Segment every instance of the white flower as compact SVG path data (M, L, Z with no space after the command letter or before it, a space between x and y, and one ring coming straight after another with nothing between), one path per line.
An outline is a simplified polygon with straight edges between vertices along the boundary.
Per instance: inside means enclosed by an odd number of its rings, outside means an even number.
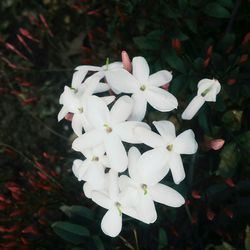
M98 145L103 144L110 163L110 167L114 170L119 172L123 172L127 167L128 162L127 155L126 151L122 143L122 141L130 143L138 143L142 142L138 140L134 134L134 127L140 126L149 127L146 123L131 121L126 121L131 112L133 105L133 100L127 96L123 96L118 99L115 103L110 111L107 106L103 100L96 96L92 96L88 98L87 107L87 115L89 120L92 124L93 128L77 138L73 143L72 148L77 151L87 148L92 148Z
M134 108L129 120L136 120L140 121L144 118L146 111L147 102L153 107L161 112L165 112L170 111L177 108L178 104L176 98L172 94L165 90L159 87L164 85L172 80L172 74L166 70L162 70L149 76L149 67L147 61L142 57L135 57L132 62L133 70L133 76L127 71L123 69L119 69L115 71L105 73L107 81L111 88L115 93L133 93L132 97L135 102Z
M153 122L153 123L157 130L158 130L159 134L147 129L139 127L135 129L135 133L142 142L147 145L151 147L156 151L164 155L166 167L169 167L172 173L173 179L176 184L179 184L185 177L185 173L182 161L180 154L193 154L197 151L198 145L195 139L194 132L190 129L183 132L176 137L175 128L172 122L166 121L157 121Z
M160 203L173 207L178 207L184 204L185 200L178 192L171 188L165 185L159 183L164 177L166 173L166 169L163 168L163 163L164 163L162 155L159 151L155 151L151 150L141 155L137 148L133 147L128 151L129 164L128 169L130 178L125 175L120 176L119 180L119 184L122 191L125 190L129 187L134 187L137 196L132 197L130 206L134 205L139 216L139 219L146 223L152 223L157 219L157 214L155 208L154 201Z
M72 128L76 135L82 134L82 127L86 131L90 129L92 126L88 121L86 117L85 111L86 107L86 101L88 97L97 91L106 90L103 87L97 88L100 79L100 75L96 75L95 77L92 76L86 79L86 81L80 85L78 85L78 89L71 88L65 85L64 91L61 95L59 101L63 106L58 115L58 121L64 118L66 114L70 112L74 114L72 120ZM116 98L113 96L108 96L106 97L102 97L107 104L111 103Z
M119 190L117 181L118 177L117 172L110 170L108 174L109 182L108 188L108 192L109 193L105 194L95 191L92 194L92 200L99 205L104 208L108 210L104 216L101 223L101 227L103 232L107 235L112 237L116 237L120 232L122 228L122 213L126 214L132 217L137 217L136 211L125 202L129 199L123 198L121 194L119 194Z
M73 162L72 170L74 174L78 179L78 182L82 180L88 182L91 186L93 190L100 190L104 188L105 184L104 172L105 168L109 166L109 164L107 160L107 156L103 153L105 153L103 146L99 146L92 149L88 149L82 150L83 155L87 158L84 161L77 159Z
M97 72L92 75L95 76L97 75L100 76L100 79L104 78L107 72L111 72L115 70L123 68L123 66L122 62L118 62L110 63L109 65L109 59L107 58L106 64L100 67L98 66L85 65L79 66L75 68L76 72L75 79L73 76L72 83L72 87L77 86L79 85L79 81L80 83L85 77L89 71L92 71ZM105 84L107 88L107 86L110 87L107 85Z
M198 92L197 94L192 100L186 108L182 114L182 119L187 120L191 120L205 102L205 101L210 102L215 102L217 94L221 91L221 86L218 80L212 79L203 79L199 81L198 86Z

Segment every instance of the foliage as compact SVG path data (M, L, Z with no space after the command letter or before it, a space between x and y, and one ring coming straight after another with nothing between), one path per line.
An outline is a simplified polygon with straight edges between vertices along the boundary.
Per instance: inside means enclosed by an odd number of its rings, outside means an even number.
M249 249L249 196L250 192L249 143L250 139L249 122L249 101L250 97L249 78L250 63L248 59L250 50L249 15L250 6L247 0L214 0L187 0L169 1L137 0L119 1L76 0L64 1L54 0L32 1L10 0L1 2L0 47L0 107L1 121L0 134L1 156L0 209L1 213L0 244L3 249L44 249L202 249ZM131 56L142 55L150 62L152 72L165 68L173 71L174 80L170 85L170 91L180 100L178 111L156 116L152 109L146 118L148 122L168 118L178 126L193 128L200 146L199 152L193 157L186 157L184 162L187 174L187 180L175 187L185 196L187 203L179 209L160 208L157 223L149 227L140 223L132 224L126 219L123 234L114 240L103 236L95 220L103 215L104 211L88 203L82 194L82 184L76 182L71 172L73 153L68 151L73 138L67 120L58 124L56 118L59 108L58 99L64 85L70 82L74 67L81 64L98 64L106 57L116 60L120 58L120 51L126 49ZM180 115L187 105L186 101L195 95L197 82L204 77L218 79L223 87L216 104L206 104L191 122L181 121ZM217 152L207 148L207 142L220 137L226 141L224 147ZM171 178L165 180L169 185L173 185ZM54 231L66 241L57 236Z

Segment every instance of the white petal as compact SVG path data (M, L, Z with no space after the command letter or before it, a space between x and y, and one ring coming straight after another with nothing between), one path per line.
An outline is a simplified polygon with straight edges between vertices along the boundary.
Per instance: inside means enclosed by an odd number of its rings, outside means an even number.
M163 147L164 146L164 142L159 134L156 133L147 128L141 127L136 127L134 131L136 136L138 139L138 141L140 141L145 144L153 148L159 147Z
M178 104L177 99L172 94L165 90L157 87L155 87L151 86L153 87L148 87L145 92L146 98L149 104L157 110L161 111L162 112L167 112L177 108Z
M83 93L84 97L91 96L94 92L95 94L95 92L98 87L100 80L104 77L104 73L101 71L102 72L97 72L86 79L83 85L85 86L84 91Z
M91 130L89 131L88 131L82 135L81 135L73 141L72 148L76 151L81 151L87 148L91 148L96 146L102 143L103 142L103 138L104 136L103 131L97 130Z
M172 154L171 152L171 156L169 160L169 164L175 184L179 184L185 177L185 173L181 157L180 155L173 152Z
M198 145L195 139L195 137L194 132L190 129L185 131L176 137L175 141L174 139L173 148L174 152L181 154L193 154L197 151Z
M81 84L88 72L89 71L83 70L79 71L74 72L72 79L72 83L71 84L72 88L73 88L77 89L80 84Z
M132 71L134 76L141 84L145 84L147 81L149 77L149 67L147 62L144 57L138 56L139 57L134 57L132 61Z
M114 131L120 136L121 140L126 142L129 143L142 143L142 141L136 136L135 132L135 128L140 127L144 128L149 129L149 127L146 123L140 122L131 121L128 121L117 124L114 127Z
M92 187L89 183L85 182L87 183L84 183L83 187L83 191L86 197L91 199L92 197L92 192L94 191Z
M134 93L132 96L132 98L134 101L134 106L131 115L130 115L128 120L137 121L142 121L144 118L146 113L147 105L147 101L144 96L144 95L139 92L138 93Z
M97 85L95 91L94 89L94 94L99 93L105 92L109 90L110 88L108 84L107 83L103 83L99 82Z
M157 184L154 186L149 188L149 193L153 200L156 202L172 207L179 207L185 203L185 200L182 195L175 190L165 185L161 184Z
M74 113L78 112L78 108L82 106L81 105L80 101L76 95L74 94L73 90L72 90L67 86L65 86L64 94L63 99L63 103L62 103L68 110L68 112Z
M92 199L95 203L104 208L107 209L111 208L113 205L113 201L106 195L98 191L94 191L93 193L92 191Z
M92 125L87 117L86 118L85 112L84 112L80 114L81 118L82 126L85 132L86 132L93 129L93 125Z
M105 72L110 71L111 71L123 68L123 66L122 62L114 62L109 64L108 65L108 71L107 69L107 65L103 65L102 68Z
M135 147L131 147L128 152L128 168L129 176L139 184L140 178L138 175L137 167L138 161L141 156L141 154L139 150Z
M144 152L146 153L143 153L138 161L137 166L138 175L140 175L140 180L142 184L153 185L154 185L163 179L168 172L168 167L166 167L166 162L167 160L166 155L162 149L158 148Z
M116 94L117 91L115 90L117 90L124 93L134 93L138 91L139 89L139 84L138 82L133 75L132 75L127 71L123 69L118 69L120 70L106 72L106 77L107 81L111 88Z
M102 70L102 68L97 66L85 65L81 65L83 66L79 66L75 68L75 70L79 70L90 71L98 71Z
M95 128L104 128L104 124L109 124L110 120L110 116L108 108L104 101L99 97L95 96L90 96L87 101L87 116L90 121Z
M106 136L105 135L104 144L108 158L109 158L110 166L112 169L118 172L122 172L126 170L128 164L128 160L125 148L124 147L119 136L112 132Z
M122 122L126 120L128 120L127 119L131 113L133 106L134 102L133 101L129 96L125 95L121 97L120 97L114 104L110 112L111 118L113 122L118 123Z
M202 96L198 95L199 96L195 96L186 108L182 114L182 119L187 120L191 120L198 111L202 106L204 104L205 100Z
M140 220L141 220L145 223L150 224L148 223L153 223L156 221L157 217L157 215L154 203L152 199L149 194L145 194L141 193L142 194L138 195L138 203L137 207L139 216L140 216Z
M115 237L118 236L121 231L122 227L122 217L119 213L118 209L115 207L113 207L107 211L102 220L101 224L101 228L103 232L107 235L111 237Z
M87 170L89 166L88 161L84 161L77 159L76 160L75 159L73 163L72 170L73 174L77 177L78 181L79 181L83 180L83 176Z
M72 128L73 130L76 135L79 136L82 134L82 127L81 116L78 114L74 114L72 120L72 124L71 122Z
M157 130L164 139L164 141L168 143L169 142L173 140L176 136L175 129L175 127L173 123L169 121L165 121L163 120L161 121L154 121L153 123Z
M64 106L63 106L58 114L58 122L62 120L67 114L68 113L68 109Z
M100 98L106 103L106 105L112 104L111 103L115 100L115 96L104 96Z
M118 198L119 189L118 182L118 173L115 171L111 169L110 170L108 173L108 189L109 197L113 200L117 200Z
M88 182L95 190L100 190L104 188L105 181L104 174L104 169L101 164L90 162L89 167L84 176L84 180Z
M170 82L172 79L172 73L166 70L163 70L159 71L149 76L148 82L150 85L158 87Z
M120 177L119 175L118 184L121 191L122 192L127 191L125 190L129 187L131 187L135 188L135 182L130 178L126 175L121 175Z

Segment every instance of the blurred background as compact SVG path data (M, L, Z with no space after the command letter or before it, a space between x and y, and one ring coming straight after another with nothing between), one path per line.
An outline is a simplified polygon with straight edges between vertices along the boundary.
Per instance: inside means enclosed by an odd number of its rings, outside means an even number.
M0 117L0 249L91 249L103 250L122 249L138 250L143 249L211 249L219 250L250 249L250 170L249 166L250 142L249 120L250 106L250 66L249 62L250 42L250 2L246 0L180 0L176 1L166 0L70 0L66 1L54 0L25 1L17 0L3 0L0 4ZM174 185L171 178L167 177L164 182L178 190L186 198L186 204L178 209L157 205L158 218L155 224L149 225L124 217L123 229L119 237L112 239L101 233L100 222L105 210L97 206L85 197L82 191L82 184L73 175L71 169L73 160L81 155L71 150L71 143L74 137L69 121L57 122L57 115L61 107L58 101L65 85L70 85L73 71L76 66L84 64L104 65L107 57L112 61L120 60L120 52L125 49L131 57L142 55L149 61L151 73L162 69L172 70L174 78L168 90L179 99L179 110L168 113L160 113L150 109L146 118L147 122L163 119L170 119L181 131L190 128L194 130L200 148L196 155L183 157L187 178L178 186ZM203 78L217 78L223 87L215 103L206 103L192 121L182 121L179 116L196 93L198 81Z

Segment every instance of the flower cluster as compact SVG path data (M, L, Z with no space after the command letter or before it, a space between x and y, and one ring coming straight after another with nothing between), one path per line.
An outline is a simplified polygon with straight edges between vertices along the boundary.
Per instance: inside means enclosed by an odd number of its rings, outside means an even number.
M185 200L181 194L160 182L170 171L175 184L179 184L185 177L181 154L195 154L198 146L193 131L189 129L176 136L175 127L172 122L164 120L152 122L158 133L153 132L148 124L142 121L146 114L148 104L158 111L168 112L178 108L177 98L162 87L172 80L172 73L165 69L150 75L149 65L143 57L134 57L131 63L127 53L122 52L122 62L109 63L109 59L103 67L89 66L78 66L73 76L71 87L66 86L59 101L63 106L58 115L59 121L70 114L72 118L72 128L77 136L72 145L73 149L82 153L85 159L75 159L72 169L79 181L85 181L83 189L86 196L102 207L108 210L102 219L101 226L104 233L112 237L118 236L122 227L122 213L148 224L155 222L157 215L155 207L155 202L172 207L178 207L184 204ZM204 79L198 83L198 94L183 113L182 119L191 119L205 101L215 101L216 95L219 91L220 83L215 80ZM151 149L142 153L133 144L147 144ZM133 145L127 152L124 143L128 143Z

